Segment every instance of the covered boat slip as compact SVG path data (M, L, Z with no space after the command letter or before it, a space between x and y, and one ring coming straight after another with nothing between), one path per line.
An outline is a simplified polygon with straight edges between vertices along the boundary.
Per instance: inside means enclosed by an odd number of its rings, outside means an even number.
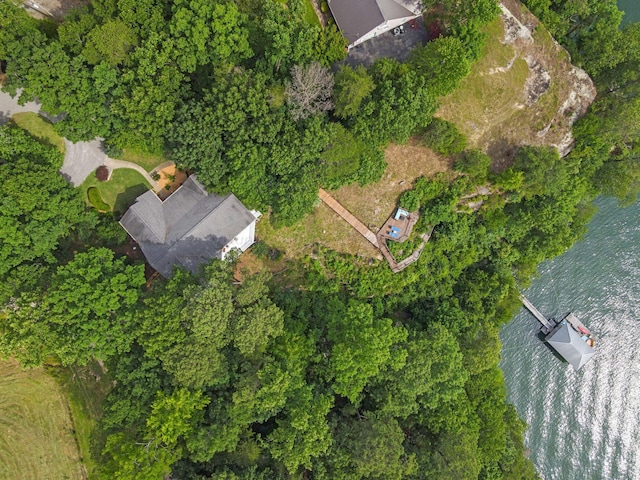
M564 359L572 365L575 370L579 370L584 365L595 355L595 349L593 348L594 340L588 329L570 312L563 318L545 338L548 344L554 348Z
M545 336L545 341L563 358L577 371L589 361L595 354L595 339L589 330L573 313L569 313L560 320L548 319L543 316L523 295L519 296L524 305L538 320L542 324L541 331Z

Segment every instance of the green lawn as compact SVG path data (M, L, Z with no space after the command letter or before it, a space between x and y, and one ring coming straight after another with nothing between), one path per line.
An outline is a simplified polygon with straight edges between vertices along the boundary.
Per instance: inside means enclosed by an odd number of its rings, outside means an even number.
M320 21L314 9L312 4L312 0L305 0L305 19L309 24L314 25L321 26Z
M98 478L98 465L96 461L96 445L100 445L100 440L97 436L96 426L102 414L102 404L111 387L111 379L102 370L96 361L85 367L71 367L67 368L57 367L48 368L48 372L58 383L66 395L72 415L73 425L83 461L86 467L89 479Z
M53 125L35 113L29 112L13 114L12 119L15 124L29 132L33 136L45 143L56 147L61 153L65 153L64 139L53 130Z
M85 198L89 204L87 191L92 187L97 188L104 202L109 205L114 212L120 213L124 213L129 206L135 201L135 198L151 188L145 178L134 170L128 169L118 169L113 171L110 181L104 182L99 182L94 175L90 175L81 186L85 194Z
M150 172L157 166L168 161L166 158L159 154L153 154L144 152L140 150L130 149L126 148L123 152L121 159L127 161L138 164L148 172Z
M55 380L41 368L22 370L16 362L11 360L1 360L0 366L0 476L4 479L38 480L43 479L86 479L74 433L74 428L66 396Z

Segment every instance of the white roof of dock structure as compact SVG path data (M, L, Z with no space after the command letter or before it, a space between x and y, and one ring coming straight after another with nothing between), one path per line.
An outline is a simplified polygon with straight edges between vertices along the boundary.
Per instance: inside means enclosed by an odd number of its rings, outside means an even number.
M582 338L581 334L574 330L567 322L563 322L550 333L545 340L566 360L571 364L576 371L586 364L595 354L594 348L588 345Z

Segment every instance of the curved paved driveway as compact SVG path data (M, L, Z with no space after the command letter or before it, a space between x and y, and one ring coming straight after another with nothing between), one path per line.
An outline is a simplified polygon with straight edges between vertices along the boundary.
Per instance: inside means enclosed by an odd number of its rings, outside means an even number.
M144 176L154 190L159 191L159 184L150 176L148 172L138 165L133 163L109 158L103 151L101 138L90 141L73 143L65 138L65 157L60 172L69 182L75 186L81 185L89 175L101 165L105 165L112 169L125 168L134 169ZM20 93L14 98L7 93L0 90L0 125L6 124L14 114L25 112L40 113L40 104L36 102L29 102L22 106L17 101Z
M95 139L89 142L81 142L73 143L65 138L65 155L63 165L59 172L71 183L75 186L82 184L86 178L100 166L105 164L107 158L106 154L102 151L100 139Z
M20 95L20 91L18 91L18 95L14 98L4 91L0 91L0 125L6 124L14 114L19 113L28 112L39 113L40 109L40 104L35 102L28 102L24 105L18 105L18 98Z

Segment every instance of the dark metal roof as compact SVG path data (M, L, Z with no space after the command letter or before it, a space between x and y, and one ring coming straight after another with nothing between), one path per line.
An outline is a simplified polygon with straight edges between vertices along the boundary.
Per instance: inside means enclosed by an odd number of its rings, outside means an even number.
M148 262L165 277L171 277L173 265L178 264L195 273L201 264L220 256L221 250L255 220L254 216L233 194L223 197L208 193L195 177L191 176L171 195L164 202L151 190L139 196L119 222L125 229L139 244Z
M563 358L572 365L575 370L578 370L592 358L595 354L595 350L584 341L582 340L581 335L577 332L566 322L559 324L554 330L547 335L546 340Z
M412 0L329 0L328 4L339 29L350 45L386 21L401 18L416 16L420 9L418 1Z

